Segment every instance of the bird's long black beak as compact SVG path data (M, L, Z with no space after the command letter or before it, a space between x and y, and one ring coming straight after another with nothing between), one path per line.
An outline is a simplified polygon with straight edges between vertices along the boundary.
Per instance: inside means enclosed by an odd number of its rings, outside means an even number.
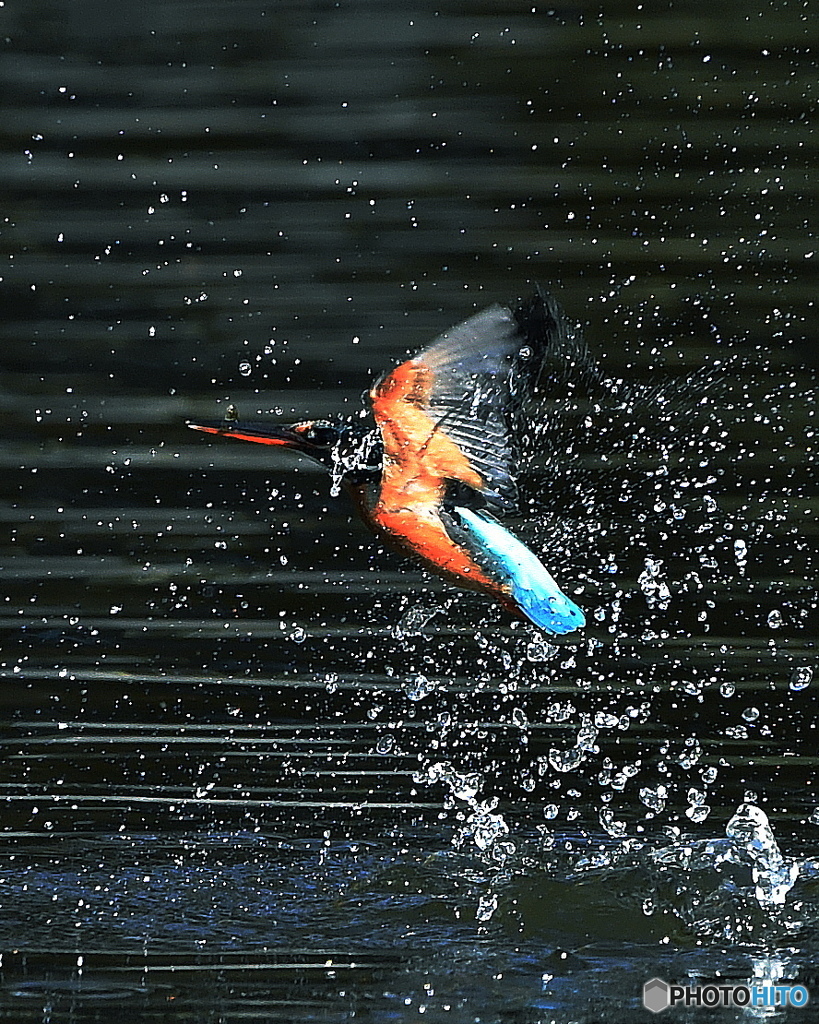
M224 419L219 421L207 421L200 423L187 421L187 427L201 432L261 444L286 447L300 451L308 451L311 447L299 434L289 427L264 423L244 422L237 420Z

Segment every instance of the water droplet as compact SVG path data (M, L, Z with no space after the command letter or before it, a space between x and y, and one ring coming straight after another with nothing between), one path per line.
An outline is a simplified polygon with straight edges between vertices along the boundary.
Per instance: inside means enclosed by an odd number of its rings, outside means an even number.
M595 753L599 750L595 742L598 734L598 730L592 723L590 716L583 716L576 740L576 745L580 750Z
M532 641L527 645L526 652L526 657L529 662L541 662L546 661L553 657L559 651L558 647L543 640L538 639Z
M568 720L576 711L575 706L570 702L563 704L556 702L547 707L547 715L549 720L556 723L560 723Z
M777 609L773 609L767 616L767 624L772 629L779 629L783 624L783 617L781 612Z
M251 375L252 371L252 367L250 363L246 361L239 362L238 370L241 376L247 377Z
M745 708L742 713L742 718L748 723L754 722L758 719L760 714L759 709L752 707Z
M645 806L658 813L662 811L666 804L668 793L667 787L661 784L655 788L645 787L639 790L639 797L641 801Z
M793 669L790 677L789 688L795 692L801 691L809 686L812 680L813 672L812 668L808 666L798 666Z
M390 735L384 735L379 738L376 744L376 752L383 755L389 754L393 749L395 745L394 737Z
M490 920L498 906L498 898L496 894L486 894L481 896L478 907L476 911L476 920L483 922Z
M475 799L480 789L482 780L478 773L474 773L463 775L454 772L447 780L454 795L465 802L470 802Z
M573 748L567 751L563 751L553 748L549 750L548 760L550 765L557 771L563 773L569 772L578 767L583 760L585 755L583 751L577 748Z
M638 577L637 581L646 598L646 603L650 609L667 610L671 599L671 593L667 583L663 576L663 560L646 557L645 562L645 569Z
M699 743L694 737L686 739L685 748L675 759L677 763L687 770L697 764L703 753L702 748Z
M598 817L601 825L606 832L614 838L621 838L625 836L627 832L626 824L622 821L616 820L614 816L614 811L609 808L603 808L600 812Z
M437 683L429 679L422 674L417 674L405 682L402 687L408 698L415 702L421 701L436 689Z

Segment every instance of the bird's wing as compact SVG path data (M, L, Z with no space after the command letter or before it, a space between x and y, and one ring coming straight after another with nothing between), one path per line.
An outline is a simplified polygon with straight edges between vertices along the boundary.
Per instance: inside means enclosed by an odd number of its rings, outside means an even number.
M442 502L447 480L458 481L478 491L485 489L486 481L472 465L469 457L449 435L439 418L435 418L430 403L433 386L433 374L429 367L417 360L409 360L398 367L376 385L371 392L373 411L381 433L384 447L384 459L377 512L412 509L420 513L434 512Z
M428 452L419 448L435 433L434 447L447 450L451 466L438 462L442 477L468 484L501 508L514 508L518 494L515 481L516 446L510 419L515 401L515 363L527 358L526 339L510 309L495 304L447 331L412 359L399 366L375 386L371 394L375 415L383 434L387 456L400 463L409 456L408 434L416 434L413 447L420 457Z

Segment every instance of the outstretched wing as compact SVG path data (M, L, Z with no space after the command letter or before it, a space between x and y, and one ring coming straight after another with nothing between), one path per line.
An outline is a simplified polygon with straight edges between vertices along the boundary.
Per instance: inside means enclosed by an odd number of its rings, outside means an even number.
M375 415L385 437L387 453L400 460L403 452L390 450L388 422L390 426L423 411L431 428L448 439L460 453L474 476L467 481L461 473L447 478L469 484L484 495L488 503L504 511L516 510L518 496L516 483L521 407L534 389L548 350L559 348L566 334L559 308L545 293L539 292L528 303L514 310L495 304L442 334L439 338L376 385L372 393Z
M523 614L552 633L570 632L583 623L583 613L561 592L541 562L495 520L459 501L453 506L450 484L459 484L483 495L488 503L507 509L515 508L518 453L524 408L536 391L550 354L559 366L564 360L569 339L556 305L541 291L533 299L513 310L494 305L451 329L377 383L369 394L383 442L384 458L378 497L369 514L374 527L404 551L416 555L439 573L490 594L515 613Z
M515 480L516 446L511 430L512 394L510 378L513 366L524 347L524 339L511 311L499 305L493 305L444 333L411 361L416 365L426 367L430 376L428 407L430 416L463 453L471 466L482 477L483 485L480 489L494 503L507 508L513 508L518 500Z

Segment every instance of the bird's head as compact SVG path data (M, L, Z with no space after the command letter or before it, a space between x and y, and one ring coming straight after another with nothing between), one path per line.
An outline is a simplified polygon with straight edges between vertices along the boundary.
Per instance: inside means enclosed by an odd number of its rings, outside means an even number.
M261 444L283 447L305 455L322 464L334 477L347 478L352 482L354 477L365 478L380 471L381 463L380 441L373 432L343 421L334 422L321 419L301 421L290 425L279 425L253 421L249 422L241 421L233 406L229 406L224 420L199 423L188 421L187 425L192 429L206 433Z
M272 424L261 421L241 421L234 406L229 406L226 415L221 421L187 422L189 428L202 432L260 444L284 447L303 453L321 461L324 453L332 449L338 442L342 434L342 425L325 420L308 420L289 425Z

